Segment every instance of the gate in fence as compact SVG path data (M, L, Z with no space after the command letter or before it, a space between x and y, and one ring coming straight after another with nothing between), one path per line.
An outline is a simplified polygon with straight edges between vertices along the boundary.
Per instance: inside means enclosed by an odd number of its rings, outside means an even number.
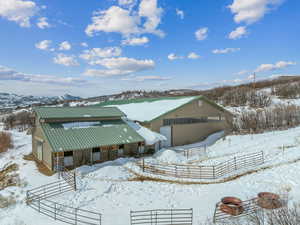
M64 167L61 171L60 169L59 176L62 177L72 188L73 186L73 190L76 191L77 186L76 185L76 173L75 171L71 171L65 168Z
M158 209L154 210L134 211L130 211L131 225L192 225L193 223L193 209Z
M75 225L101 225L101 214L99 213L81 209L72 207L65 205L50 200L48 199L52 197L70 191L76 191L76 175L74 171L70 171L64 168L59 171L59 176L64 179L48 184L39 187L31 190L27 191L26 196L26 201L27 205L41 213L54 219L68 224Z
M173 177L178 178L203 179L216 179L221 178L226 175L228 175L233 172L239 170L252 166L256 166L264 164L264 154L262 150L261 152L251 153L246 155L235 157L227 161L220 163L216 165L203 166L199 165L190 165L168 164L164 164L145 162L145 160L139 161L138 165L142 168L143 172L148 172L154 174Z

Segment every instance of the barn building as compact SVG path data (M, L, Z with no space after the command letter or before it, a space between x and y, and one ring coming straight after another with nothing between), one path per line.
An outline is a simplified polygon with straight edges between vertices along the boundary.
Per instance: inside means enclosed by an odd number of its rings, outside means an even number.
M139 122L142 126L146 127L155 132L160 133L168 139L159 147L165 147L185 145L197 142L202 140L211 134L220 131L229 131L231 127L233 115L222 107L203 96L190 96L186 97L177 97L155 98L111 101L101 103L100 106L113 106L118 108L127 115L129 119Z
M209 135L216 132L230 129L230 122L232 115L222 107L201 96L196 96L192 97L180 97L141 99L104 102L97 106L81 107L39 107L34 109L35 120L35 124L32 130L32 143L33 155L51 171L56 170L57 166L72 167L72 168L87 164L93 164L116 159L120 157L133 156L137 156L145 154L153 153L163 147L177 146L189 144L200 141Z

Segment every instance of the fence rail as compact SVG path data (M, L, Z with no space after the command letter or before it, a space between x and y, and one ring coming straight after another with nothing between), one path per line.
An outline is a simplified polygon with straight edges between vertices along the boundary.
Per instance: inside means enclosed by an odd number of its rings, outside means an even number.
M50 198L69 191L76 191L76 176L75 172L64 169L61 169L58 175L64 179L32 189L27 191L26 196L26 203L32 208L36 210L40 213L50 217L58 221L64 222L68 224L75 225L101 225L101 214L99 213L72 207L65 205L49 200Z
M68 224L75 225L101 225L101 214L77 208L75 208L52 201L47 199L35 198L36 200L30 202L29 206L34 209L41 213L54 219Z
M260 165L264 163L264 154L262 150L261 152L251 153L246 155L235 157L227 161L214 165L203 166L199 165L189 165L167 164L169 165L164 164L145 162L144 158L136 164L142 168L143 172L148 172L154 174L173 177L178 178L203 179L217 179L229 174L235 171L243 169L251 166L255 166Z
M192 225L193 221L193 209L158 209L154 210L134 211L130 211L131 225Z

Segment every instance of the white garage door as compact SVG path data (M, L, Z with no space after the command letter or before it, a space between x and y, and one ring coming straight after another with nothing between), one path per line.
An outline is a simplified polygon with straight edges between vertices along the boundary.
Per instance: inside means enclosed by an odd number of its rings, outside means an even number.
M171 145L172 136L171 131L171 126L164 126L160 128L160 133L166 137L167 139L167 140L162 142L162 147L170 147Z

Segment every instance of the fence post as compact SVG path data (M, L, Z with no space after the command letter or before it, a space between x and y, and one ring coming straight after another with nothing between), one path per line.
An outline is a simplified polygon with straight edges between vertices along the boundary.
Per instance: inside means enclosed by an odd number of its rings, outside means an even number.
M76 178L76 173L74 170L73 174L74 186L74 191L78 190L77 189Z
M264 151L261 151L262 157L262 165L264 162Z
M39 197L38 199L38 210L40 213L40 201L41 201Z
M237 166L236 157L234 157L235 170L237 170Z
M213 166L213 178L216 179L215 176L215 166Z
M145 172L145 166L144 157L142 160L142 164L143 172Z
M28 206L29 202L29 191L27 189L26 194L26 203Z
M75 208L75 225L77 225L77 208Z
M54 202L54 220L56 220L56 210L57 206L56 208L56 202Z
M101 214L99 214L99 224L101 225Z
M173 209L171 209L171 225L173 224Z

